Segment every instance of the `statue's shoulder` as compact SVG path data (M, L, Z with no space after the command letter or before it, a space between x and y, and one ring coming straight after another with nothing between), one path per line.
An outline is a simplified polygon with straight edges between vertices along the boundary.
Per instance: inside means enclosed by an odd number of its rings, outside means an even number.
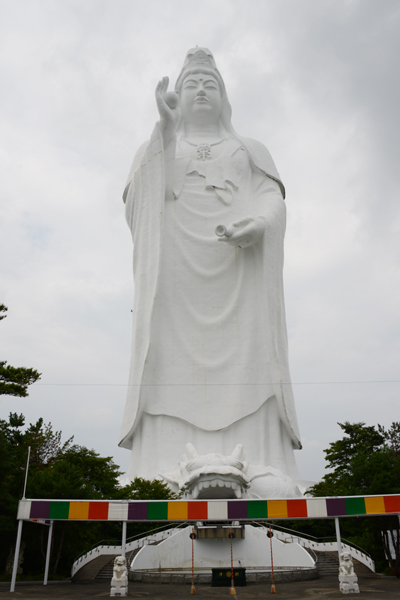
M253 139L240 136L241 141L247 149L255 166L261 171L274 180L279 184L284 199L285 197L285 189L273 159L269 151L263 143Z
M272 158L270 153L264 144L257 140L251 138L240 136L242 141L244 142L246 146L249 150L252 149L255 151L265 155L265 157L269 156L268 157Z

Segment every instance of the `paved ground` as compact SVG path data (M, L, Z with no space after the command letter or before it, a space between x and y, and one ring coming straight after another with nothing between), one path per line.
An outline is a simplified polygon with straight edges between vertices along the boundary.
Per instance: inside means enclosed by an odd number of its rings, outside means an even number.
M109 582L94 582L86 584L77 584L64 583L45 586L37 584L17 585L14 593L9 593L9 586L0 585L0 600L38 600L42 599L55 600L61 599L84 600L109 597ZM316 580L293 583L279 583L276 587L276 592L279 598L289 600L312 599L316 600L322 596L333 600L345 597L339 591L337 577L326 576ZM374 600L400 600L400 580L393 578L381 578L376 575L359 577L360 594L356 596L357 600L367 599ZM190 597L190 585L160 584L146 584L130 582L128 597L155 600L171 599L176 600ZM250 600L271 597L271 584L258 584L236 588L237 598ZM229 597L229 588L212 588L207 585L197 585L196 590L196 595L201 598L215 600Z

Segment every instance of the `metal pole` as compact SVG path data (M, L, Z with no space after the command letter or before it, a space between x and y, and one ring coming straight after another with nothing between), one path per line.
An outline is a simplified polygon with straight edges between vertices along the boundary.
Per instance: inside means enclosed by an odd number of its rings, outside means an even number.
M196 594L196 592L194 582L194 544L195 534L193 526L192 528L192 532L190 536L191 537L192 547L192 579L191 594Z
M335 520L335 527L336 531L337 543L339 559L339 565L340 563L340 557L342 553L341 540L340 529L339 522L339 518L336 517Z
M10 589L10 593L15 591L15 585L18 566L18 562L20 549L20 544L21 540L22 530L23 521L19 519L18 526L17 537L16 542L14 560L12 576Z
M270 543L271 561L271 593L276 593L276 588L274 580L273 558L273 544L272 537L273 539L273 534L271 526L270 525L269 534Z
M22 499L25 499L25 497L27 481L29 467L29 463L30 457L31 448L29 445L28 450L27 464L26 468L24 486L23 495Z
M48 535L48 539L46 556L45 569L44 580L43 585L47 585L48 579L49 566L50 560L50 556L52 537L53 526L53 522L51 519Z
M126 540L127 526L127 522L125 521L123 521L122 526L122 541L121 554L124 558L125 556Z

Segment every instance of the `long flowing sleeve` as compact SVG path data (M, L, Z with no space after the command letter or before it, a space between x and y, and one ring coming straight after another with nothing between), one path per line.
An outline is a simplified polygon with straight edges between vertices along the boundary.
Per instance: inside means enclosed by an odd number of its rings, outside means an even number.
M129 385L120 438L120 446L130 448L133 427L139 411L140 385L149 344L151 316L156 292L162 233L165 192L165 160L162 137L157 123L149 142L142 146L135 157L124 194L127 221L131 231L134 245L133 265L135 288L135 295L133 313L133 334Z

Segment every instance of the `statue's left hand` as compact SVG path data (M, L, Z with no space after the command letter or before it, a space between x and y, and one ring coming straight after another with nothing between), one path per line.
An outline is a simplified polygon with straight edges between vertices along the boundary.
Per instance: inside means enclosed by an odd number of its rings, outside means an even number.
M180 118L180 113L179 100L175 93L166 91L168 90L169 78L164 76L157 84L155 95L158 109L160 116L160 124L165 148L172 140L176 131L176 127ZM174 96L176 96L176 101L174 101Z
M245 248L253 245L260 241L264 234L265 226L264 218L247 217L232 224L232 227L236 230L229 236L220 237L218 241L227 243L233 246L241 248Z

